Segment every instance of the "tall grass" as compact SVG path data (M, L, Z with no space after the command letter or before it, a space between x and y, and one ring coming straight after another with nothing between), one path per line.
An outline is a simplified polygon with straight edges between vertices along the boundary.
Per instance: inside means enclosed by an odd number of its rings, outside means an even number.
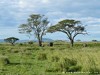
M54 42L54 46L52 47L47 46L47 43L43 43L46 45L43 47L38 47L36 43L32 44L33 45L25 44L21 45L17 44L14 46L12 46L8 44L0 44L0 55L5 56L7 56L7 58L10 62L10 64L7 64L0 66L0 75L10 74L11 75L44 75L63 75L61 74L66 73L68 75L80 75L79 73L70 73L73 72L81 72L81 75L85 75L88 73L86 72L92 72L90 73L95 74L95 72L98 72L99 74L100 66L100 43L90 43L92 42L86 43L88 47L83 47L83 44L85 43L75 43L74 47L72 49L69 45L69 43L63 42L65 43L61 42L60 43ZM61 66L62 64L63 66L63 67ZM67 68L68 66L68 70ZM1 61L2 63L2 60ZM82 73L83 72L85 73Z

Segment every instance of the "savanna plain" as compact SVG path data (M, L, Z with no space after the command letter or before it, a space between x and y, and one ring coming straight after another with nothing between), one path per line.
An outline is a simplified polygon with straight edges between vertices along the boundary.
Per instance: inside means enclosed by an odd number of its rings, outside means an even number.
M48 43L42 43L45 45L42 47L40 47L36 44L38 43L17 43L13 46L9 44L5 43L1 43L0 46L0 75L99 75L100 71L100 42L75 42L75 43L74 47L70 47L69 43L65 42L64 41L60 42L55 41L53 46L52 47L48 46ZM86 44L86 46L83 45Z

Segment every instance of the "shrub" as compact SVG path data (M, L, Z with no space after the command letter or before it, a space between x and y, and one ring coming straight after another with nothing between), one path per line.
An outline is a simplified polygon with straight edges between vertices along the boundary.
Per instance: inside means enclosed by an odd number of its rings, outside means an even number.
M100 69L99 69L95 67L91 67L89 70L90 74L100 74Z
M59 70L59 65L56 61L56 63L54 62L49 64L48 65L45 71L48 72L58 72Z
M10 64L10 63L9 59L5 56L0 56L0 65L3 65Z
M51 51L56 49L54 48L50 48Z
M33 41L29 41L28 44L32 45L34 42Z
M53 62L57 62L61 59L57 56L52 56L52 60Z
M49 45L51 48L53 46L53 42L50 42Z
M25 54L28 55L32 55L32 52L26 51Z
M69 66L73 66L77 65L77 61L74 59L63 58L65 59L63 60L66 64L67 65Z
M45 72L58 72L60 70L56 68L57 69L53 68L49 68L45 70L47 71Z
M26 50L40 50L40 48L36 47L30 47L26 48Z
M23 43L19 43L19 46L23 46Z
M52 61L56 61L54 62L52 62L50 66L47 66L49 67L45 70L48 72L56 72L60 71L65 73L68 72L74 72L81 71L81 69L82 67L77 65L77 61L73 59L71 59L65 58L61 60L58 58L60 57L54 56L52 57Z
M83 67L79 66L71 66L70 68L69 66L68 72L74 72L81 71L81 68Z
M73 59L64 58L60 64L60 71L67 72L76 72L81 70L81 66L77 66L77 61Z
M39 60L46 60L47 58L47 57L46 53L40 53L40 55L39 53L37 57L38 59Z
M13 53L18 53L20 51L16 50L12 50Z
M88 46L85 42L83 45L83 47L87 47Z
M31 48L25 48L28 50L32 50L34 48L29 47Z

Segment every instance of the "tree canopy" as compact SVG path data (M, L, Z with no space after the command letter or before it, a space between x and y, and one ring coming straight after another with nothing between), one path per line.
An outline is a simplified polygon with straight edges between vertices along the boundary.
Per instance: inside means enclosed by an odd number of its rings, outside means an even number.
M13 46L14 44L14 43L20 39L14 37L10 37L5 39L4 40L4 41L12 44Z
M48 30L48 32L52 32L51 33L58 31L62 32L66 34L67 34L67 36L71 43L71 47L72 45L73 47L74 39L78 34L85 34L86 32L85 28L80 21L78 21L71 19L72 20L68 19L64 19L66 20L63 20L59 22L55 25L51 26ZM63 37L62 36L62 38L63 38Z
M19 32L22 33L29 34L34 33L35 37L38 39L39 45L40 46L42 46L42 41L43 35L45 35L47 30L49 26L49 22L47 18L43 15L37 14L34 14L30 15L28 19L26 24L21 24L19 27Z

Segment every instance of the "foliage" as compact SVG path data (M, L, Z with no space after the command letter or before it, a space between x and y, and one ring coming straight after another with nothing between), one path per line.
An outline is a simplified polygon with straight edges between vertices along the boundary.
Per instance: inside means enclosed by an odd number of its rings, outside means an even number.
M71 66L70 68L69 66L68 72L77 72L81 71L82 67L80 66Z
M53 46L53 42L50 42L49 45L51 48Z
M46 60L47 59L47 55L44 53L39 53L37 57L39 61L40 60Z
M7 58L9 57L4 56L0 56L0 65L6 65L10 63L9 59Z
M75 37L80 34L84 34L85 30L85 29L84 25L83 27L80 21L72 20L67 19L63 20L59 22L57 22L59 23L55 25L50 27L48 30L48 32L52 32L50 33L58 31L62 32L66 34L71 43L71 46L73 46L74 40Z
M31 45L35 43L33 41L29 41L29 42L27 43Z
M46 71L49 72L60 72L58 71L66 73L67 72L77 72L81 71L82 67L77 65L77 61L72 59L64 58L66 59L58 61L58 58L57 61L52 63L51 65L47 67Z
M52 56L52 62L58 62L60 59L58 56Z
M42 39L43 35L45 35L48 28L49 22L47 18L43 15L37 14L34 14L30 15L27 22L29 22L25 24L21 24L19 27L19 33L32 34L33 32L35 36L38 40L39 44L39 46L42 46Z
M61 62L60 65L61 71L68 72L76 72L81 70L81 66L77 66L77 61L73 59L64 58Z
M3 40L6 42L8 42L12 44L13 46L14 44L14 43L20 39L14 37L10 37Z
M100 74L100 69L99 69L95 67L91 67L89 70L90 74L94 74L92 75L97 74L95 75Z

